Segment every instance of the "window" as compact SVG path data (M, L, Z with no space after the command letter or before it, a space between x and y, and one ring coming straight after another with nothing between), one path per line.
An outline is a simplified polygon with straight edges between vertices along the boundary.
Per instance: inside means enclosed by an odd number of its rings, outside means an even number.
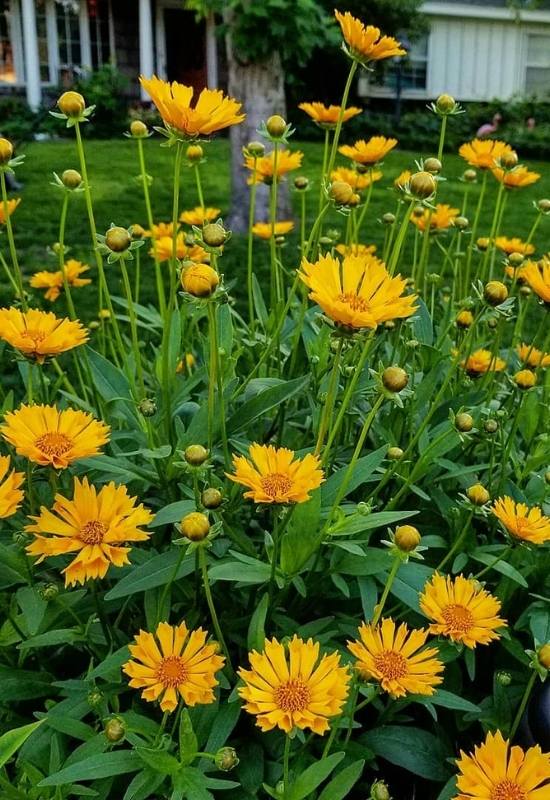
M13 46L13 34L12 30L13 20L11 12L9 0L0 0L0 83L15 84L17 79Z
M55 77L50 70L50 46L48 34L48 5L47 0L37 0L36 5L36 22L38 43L40 76L41 82L46 83L55 82Z
M533 94L545 95L550 94L550 36L546 35L530 34L527 37L526 71L525 78L525 88L526 92Z
M56 2L56 13L57 31L59 54L59 61L61 69L72 70L81 65L81 55L80 32L78 9L78 4L66 0L63 2Z
M399 59L392 60L392 62L384 72L382 78L382 86L397 92L398 86L401 91L416 90L425 90L427 82L428 36L424 36L414 42L406 44L407 55Z

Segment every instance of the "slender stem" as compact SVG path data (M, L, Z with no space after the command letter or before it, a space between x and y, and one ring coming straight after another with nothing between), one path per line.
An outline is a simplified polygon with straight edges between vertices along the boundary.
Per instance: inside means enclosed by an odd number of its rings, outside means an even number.
M215 391L217 387L218 400L217 417L219 419L226 470L230 465L230 458L226 427L226 421L224 405L223 378L220 361L217 322L216 318L217 308L214 302L209 302L208 308L210 348L209 370L210 370L208 399L209 417L208 427L209 431L209 450L213 445L213 437L215 406Z
M468 247L465 274L465 293L467 294L470 283L471 267L472 256L476 241L478 226L486 190L488 174L488 170L484 170L479 197L471 230L471 235Z
M324 443L326 433L330 426L338 385L339 370L344 339L341 337L338 342L337 350L334 359L325 401L322 409L317 440L315 451L315 456L319 455Z
M392 277L396 268L408 228L410 217L416 201L411 201L406 211L400 226L398 234L393 245L390 261L388 267L388 271Z
M339 113L332 144L328 166L325 175L329 176L334 166L339 140L345 111L348 100L351 87L355 73L358 67L358 63L356 60L352 60L343 94Z
M257 188L257 183L254 181L251 186L249 205L248 232L247 245L247 284L248 296L249 324L252 330L254 330L255 319L253 285L253 249L254 245L252 229L254 224L256 204ZM253 175L256 175L256 170L257 156L254 156L254 160Z
M2 199L6 230L7 234L9 247L13 270L15 275L15 279L18 289L19 297L23 311L27 310L27 304L23 286L23 279L21 270L18 259L9 209L5 172L2 168L0 172L0 178Z
M180 568L186 553L186 547L180 547L180 552L175 567L167 583L164 585L160 600L157 605L157 614L162 611L165 601L173 583L176 579ZM157 619L157 622L161 622L161 619Z
M119 260L130 322L130 329L136 369L140 388L143 397L145 393L145 387L143 369L141 358L141 354L139 346L139 340L137 326L137 319L133 302L129 277L126 265L125 258L122 256Z
M483 576L490 571L499 563L512 551L513 545L509 545L503 549L499 556L494 559L491 563L474 576L474 579L478 580Z
M323 750L322 757L320 758L324 759L327 758L329 754L335 739L338 733L339 729L336 723L335 719L332 724L332 725L328 739Z
M441 161L443 156L445 137L448 117L445 115L442 116L438 150L438 154L437 158Z
M519 423L521 410L523 405L523 401L526 393L519 390L520 394L519 398L515 405L514 416L502 458L501 465L500 475L497 487L497 496L500 494L504 481L506 469L511 450L513 446Z
M278 510L275 506L274 515L273 541L274 545L271 562L271 568L268 592L271 603L275 591L276 583L275 579L279 559L282 540L283 535L287 527L296 506L292 505L288 509L287 513L283 520L279 523L278 514Z
M272 307L278 308L282 298L281 297L282 292L280 284L280 276L277 255L275 237L275 229L277 214L278 178L277 172L278 156L278 142L275 140L273 152L273 172L272 183L270 189L270 223L271 227L270 246L271 287L271 303Z
M287 733L285 736L285 742L283 760L283 785L284 797L290 797L290 777L289 779L290 771L289 767L290 755L290 751L291 741L290 737Z
M512 742L520 723L524 713L536 680L537 674L535 670L533 670L527 684L520 704L509 733L509 740Z
M162 737L166 727L170 712L166 710L163 714L162 720L156 735L153 746L156 747Z
M375 609L374 617L371 624L374 626L379 622L388 596L398 571L402 563L401 558L396 555L387 579L384 588L381 598Z
M209 581L205 547L200 545L199 550L199 559L203 581L203 586L213 625L217 638L226 657L227 665L231 677L235 677L235 673L232 664L228 648L223 635L221 629L215 607Z
M445 556L437 566L436 571L441 570L451 559L461 546L467 534L474 513L473 509L468 513L466 521L461 531L455 540L455 541Z
M106 615L103 607L100 602L96 580L92 580L91 583L92 593L95 607L101 626L104 635L110 651L113 645L113 635Z
M327 175L327 167L329 150L330 136L330 129L326 128L325 131L323 153L322 168L319 185L318 210L319 214L323 205L324 189L325 181L330 180L330 175Z
M151 235L152 250L155 268L156 283L159 305L159 312L164 320L166 303L162 273L157 252L156 240L153 234L153 227L154 223L149 190L149 181L146 169L143 145L143 140L138 137L137 142L142 185L146 210L147 222Z
M526 242L528 244L530 244L539 225L542 218L542 212L539 210L534 222L531 228L528 236Z
M0 252L0 261L8 279L11 284L14 291L14 295L17 299L20 293L20 290L18 285L14 278L10 269L3 255Z
M199 163L194 163L193 169L195 177L197 192L198 197L200 206L203 210L205 207L204 199L201 180L200 173L200 167Z
M136 264L135 266L134 297L135 303L139 304L140 295L141 287L141 255L139 247L135 253L135 260Z

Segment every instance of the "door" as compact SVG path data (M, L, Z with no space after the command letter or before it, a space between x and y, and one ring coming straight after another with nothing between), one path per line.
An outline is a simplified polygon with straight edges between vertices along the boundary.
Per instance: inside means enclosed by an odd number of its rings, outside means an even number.
M199 91L207 85L206 55L205 23L196 21L194 13L175 7L164 7L161 9L164 44L164 72L166 80L175 81L192 86Z

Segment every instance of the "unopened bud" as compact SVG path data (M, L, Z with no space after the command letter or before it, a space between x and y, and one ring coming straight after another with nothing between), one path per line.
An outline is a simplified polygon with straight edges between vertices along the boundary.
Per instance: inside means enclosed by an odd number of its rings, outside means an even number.
M457 429L461 432L468 432L472 430L474 422L472 417L469 413L461 412L455 416L455 425Z
M81 175L77 170L71 169L67 169L62 173L61 178L62 182L66 188L73 190L79 187L82 183L82 179Z
M81 116L84 111L86 106L84 97L80 93L73 91L67 91L61 95L57 102L58 107L62 113L71 118L76 118Z
M221 247L225 242L228 236L228 233L222 225L218 223L208 223L202 230L202 238L205 244L211 247Z
M194 444L187 447L184 452L185 461L192 466L201 466L207 459L209 454L207 449L199 444Z
M95 708L99 707L103 703L104 699L104 694L98 688L92 688L88 693L87 697L87 701L90 707Z
M422 171L416 173L411 176L409 184L411 193L414 197L421 199L426 199L432 196L436 190L436 181L432 174L426 171Z
M287 128L287 124L285 120L282 116L278 115L274 115L269 117L266 123L266 128L269 134L274 138L279 138L283 136Z
M533 293L530 287L526 285L522 285L519 290L520 294L525 297L529 296Z
M197 542L202 541L207 537L210 530L210 524L207 516L199 512L192 512L183 517L180 523L181 533L192 542Z
M294 180L294 184L295 188L302 191L308 188L309 184L308 178L304 176L297 176Z
M498 306L505 302L508 297L508 289L501 281L489 281L484 288L484 297L488 304L494 307Z
M339 205L347 205L351 200L354 194L354 191L349 183L342 181L333 181L331 184L329 193L331 198Z
M148 130L147 125L140 120L133 120L130 125L130 133L136 138L142 138L148 135Z
M258 141L249 142L245 149L248 153L250 155L256 158L260 158L264 156L265 152L265 147L263 143Z
M456 101L451 95L447 94L441 94L436 101L436 108L439 113L444 114L448 114L455 110L456 106Z
M478 506L482 506L486 504L490 499L490 495L486 488L481 484L477 483L468 488L466 494L471 503Z
M382 374L382 382L385 388L392 392L400 392L407 386L409 379L408 374L402 368L395 366L387 367Z
M236 750L232 747L222 747L215 753L215 763L217 768L222 771L227 772L235 768L239 763L239 759Z
M510 152L506 152L501 155L499 160L501 165L504 169L512 169L517 165L519 160L516 151L512 150Z
M209 487L202 492L201 499L202 504L205 508L210 509L216 509L222 504L223 500L223 495L217 488Z
M394 536L394 542L401 551L406 552L411 552L420 544L421 536L418 530L414 526L408 525L403 525L396 528Z
M203 149L201 145L194 144L187 147L186 153L186 157L188 161L192 163L196 163L200 161L203 157Z
M508 263L514 267L520 267L524 260L524 254L517 252L512 252L508 257Z
M150 398L143 398L138 405L139 412L145 417L151 417L155 415L157 411L157 405L154 399Z
M501 670L496 673L496 679L499 685L504 687L508 687L512 682L512 676L508 671Z
M42 599L48 602L54 600L59 594L59 586L54 583L46 583L42 588L40 592Z
M105 237L105 242L107 246L112 252L116 252L118 253L126 251L130 246L132 242L131 237L127 229L118 226L114 226L107 231Z
M390 212L387 212L382 216L382 220L384 224L390 225L394 224L396 219L394 214Z
M550 669L550 643L545 643L539 650L537 654L538 659L540 664L547 669Z
M537 378L536 374L532 371L528 369L524 369L517 372L514 376L514 380L516 385L519 389L526 390L531 388L535 386L537 382Z
M423 164L424 169L428 172L432 174L439 174L442 169L442 163L438 158L432 157L426 159Z
M474 321L474 317L471 311L467 310L463 310L458 313L456 319L456 323L458 327L463 328L468 328L472 325Z
M388 450L386 455L388 459L393 460L398 460L402 458L404 454L404 451L400 447L396 446L391 446Z
M476 243L479 250L483 251L487 250L490 244L490 242L489 238L483 237L479 238L478 238Z
M119 717L114 717L107 721L105 725L104 732L106 737L109 742L114 743L121 741L124 737L126 732L126 726L123 719Z
M484 424L484 428L485 432L489 434L493 434L497 432L499 428L499 425L497 421L493 419L487 419Z
M463 174L463 179L467 182L473 182L477 179L477 174L475 170L473 169L466 169Z
M463 216L459 216L454 219L453 223L454 227L460 230L466 230L469 226L469 220Z
M11 142L5 138L0 138L0 165L4 165L9 162L13 155L13 146Z
M550 199L540 199L537 204L539 209L542 213L546 214L550 213Z
M183 289L189 294L195 297L207 297L214 293L219 284L219 275L210 265L204 264L192 264L184 269L181 274L181 281Z

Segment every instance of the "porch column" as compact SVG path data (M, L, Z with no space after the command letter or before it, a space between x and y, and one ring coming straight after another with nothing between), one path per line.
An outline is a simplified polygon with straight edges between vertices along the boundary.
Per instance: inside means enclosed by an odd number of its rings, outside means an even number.
M209 13L206 19L206 53L207 85L209 89L218 89L218 55L215 17L213 13Z
M31 110L37 110L40 106L42 97L41 88L39 54L34 0L22 0L22 31L23 35L26 93L27 100Z
M140 73L146 77L150 77L154 72L154 57L153 34L153 28L151 6L151 0L139 0L139 35L140 57ZM145 101L149 100L149 95L141 87L141 99Z

